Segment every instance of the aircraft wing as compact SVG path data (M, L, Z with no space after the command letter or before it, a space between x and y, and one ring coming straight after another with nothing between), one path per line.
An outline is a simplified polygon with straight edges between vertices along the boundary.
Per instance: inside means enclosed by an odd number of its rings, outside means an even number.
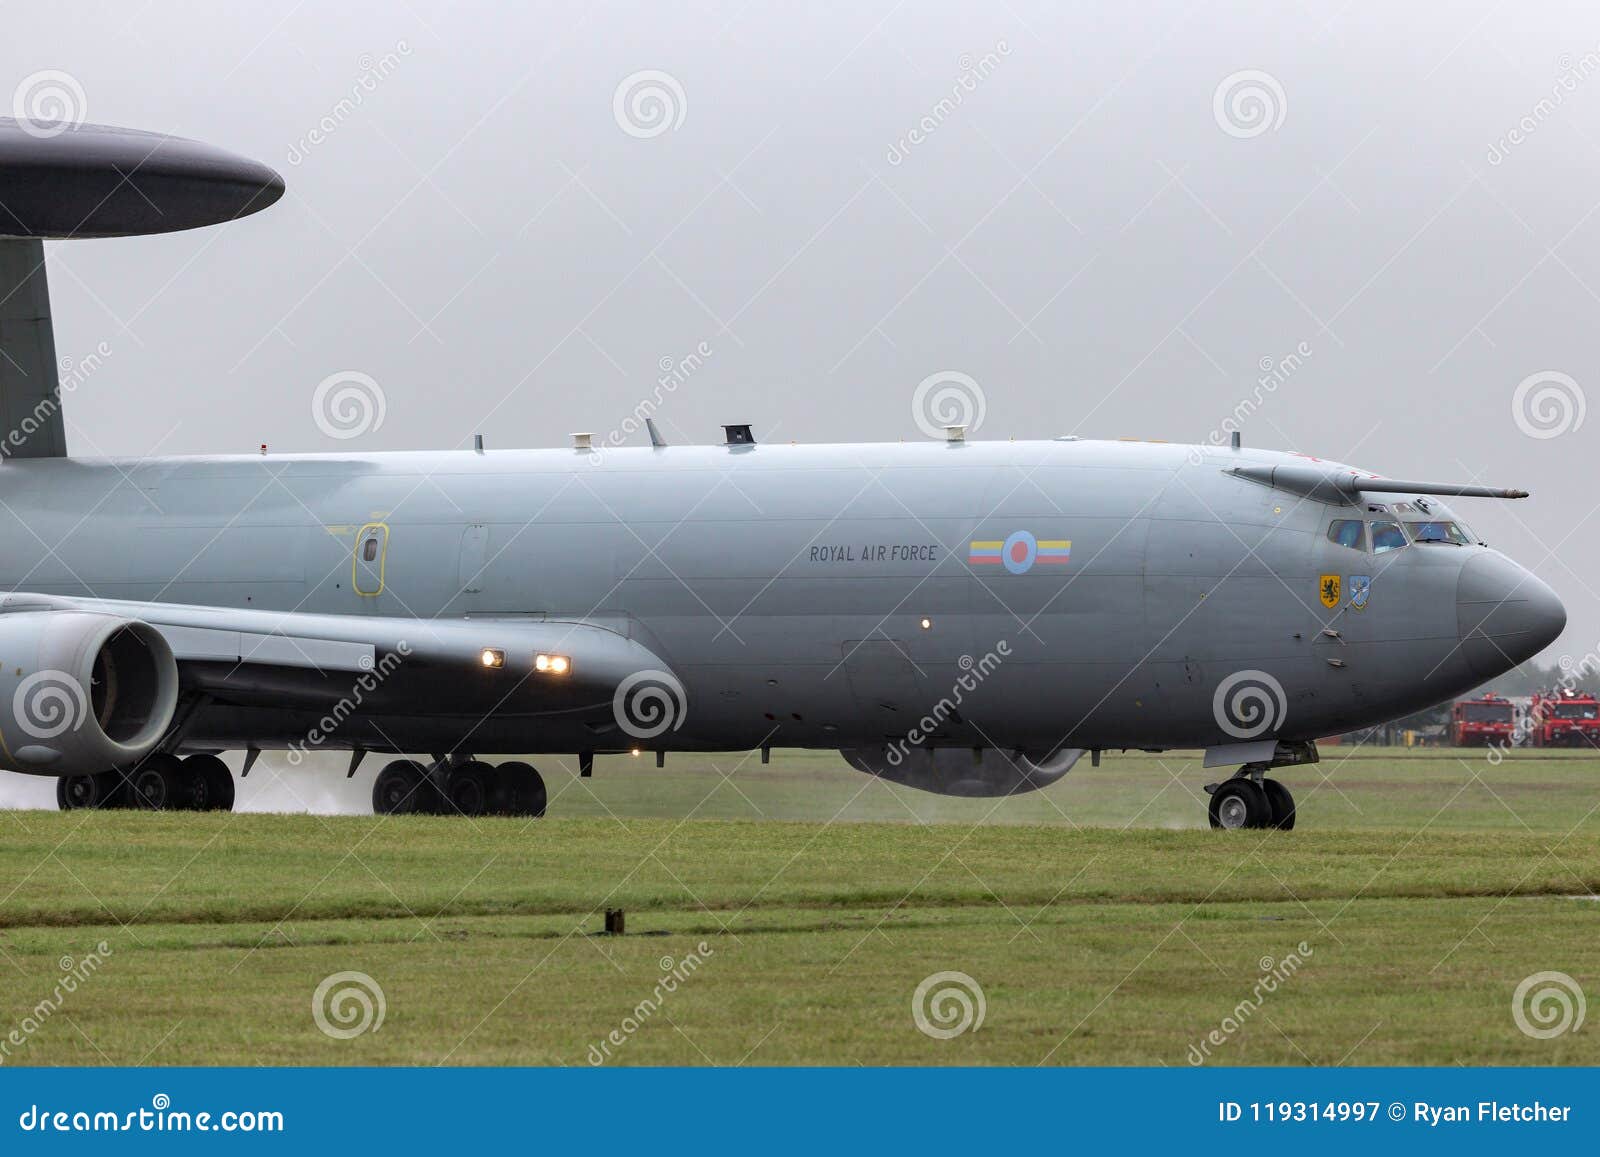
M0 595L0 731L5 761L19 770L37 770L67 756L62 742L88 730L96 757L150 748L165 735L180 705L202 695L206 703L324 711L359 688L361 709L376 713L470 717L562 716L570 724L582 723L599 749L628 747L631 733L619 729L618 703L642 686L661 688L682 722L683 686L660 657L626 632L626 625L520 617L434 619L286 612L19 593ZM52 727L28 719L29 698L47 689L38 680L55 687L58 700L97 725L30 743Z

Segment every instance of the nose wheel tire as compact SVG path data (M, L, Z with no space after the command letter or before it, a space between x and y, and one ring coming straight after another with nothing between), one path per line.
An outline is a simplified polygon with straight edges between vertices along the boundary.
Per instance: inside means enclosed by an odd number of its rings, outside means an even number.
M1211 797L1208 809L1211 828L1236 830L1268 827L1272 825L1272 810L1265 791L1249 778L1233 778L1217 786Z
M1295 825L1296 807L1293 797L1288 788L1280 782L1272 779L1265 779L1261 784L1269 806L1271 819L1268 826L1285 831L1293 830Z

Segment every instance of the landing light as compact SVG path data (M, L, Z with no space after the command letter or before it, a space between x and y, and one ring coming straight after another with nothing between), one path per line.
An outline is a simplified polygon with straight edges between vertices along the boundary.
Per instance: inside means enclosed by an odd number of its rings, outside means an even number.
M560 676L564 676L570 673L571 662L569 657L557 654L538 653L535 658L535 668L537 672Z
M930 630L932 626L932 622L930 618L924 617L920 621L920 628L923 630Z
M481 665L485 668L494 669L502 668L505 663L505 652L499 649L491 648L486 648L481 651L480 658Z

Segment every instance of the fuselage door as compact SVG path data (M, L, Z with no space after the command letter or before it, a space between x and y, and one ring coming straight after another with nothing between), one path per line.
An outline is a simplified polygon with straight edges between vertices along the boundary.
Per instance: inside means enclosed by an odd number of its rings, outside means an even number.
M352 565L352 585L357 594L366 597L375 597L383 592L385 581L387 544L389 533L388 525L381 523L370 523L362 526L356 537Z
M485 579L484 571L487 561L487 525L479 523L466 525L463 534L459 558L458 576L459 592L465 596L477 595L482 591Z

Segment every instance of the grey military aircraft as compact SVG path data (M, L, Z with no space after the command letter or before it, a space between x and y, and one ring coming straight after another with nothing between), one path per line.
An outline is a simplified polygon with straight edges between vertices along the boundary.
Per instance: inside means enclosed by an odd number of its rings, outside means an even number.
M562 449L243 455L107 461L67 456L42 242L211 226L272 204L284 185L270 168L191 141L119 129L0 122L0 452L0 767L57 779L61 807L231 808L236 785L219 752L241 752L244 775L262 749L349 751L351 774L367 752L430 754L386 763L373 786L375 811L543 814L545 786L534 766L482 756L574 754L586 775L598 753L834 748L858 771L930 792L996 797L1056 782L1087 750L1196 748L1237 774L1210 786L1209 822L1219 828L1293 827L1294 799L1269 770L1317 761L1316 738L1383 722L1460 694L1532 656L1560 635L1566 612L1550 588L1478 539L1442 499L1526 497L1518 490L1390 480L1331 461L1238 446L1061 439L1011 443L948 438L909 444L767 445L736 424L718 445L682 446L598 446L584 434Z

